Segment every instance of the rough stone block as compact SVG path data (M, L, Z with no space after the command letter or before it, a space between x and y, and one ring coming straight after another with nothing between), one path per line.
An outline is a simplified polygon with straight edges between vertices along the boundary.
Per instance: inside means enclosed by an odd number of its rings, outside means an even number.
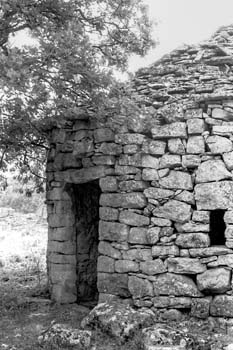
M219 119L226 121L231 121L232 119L232 113L229 112L221 108L214 108L212 111L212 118Z
M136 298L141 298L150 296L154 296L153 290L153 286L151 282L145 279L142 279L135 276L129 276L128 287L131 294L133 298L138 299Z
M228 225L226 228L225 232L225 236L227 240L232 240L233 238L233 225Z
M155 259L155 260L143 262L140 263L140 268L141 272L147 275L154 275L166 272L167 270L164 263L161 259Z
M233 268L233 254L229 254L225 255L219 256L218 257L215 261L212 261L208 263L208 267L209 267L213 268L211 267L226 266L232 268Z
M69 255L58 253L57 253L52 252L47 254L48 262L48 263L61 264L66 264L75 265L76 267L77 262L76 255Z
M196 232L194 233L189 233L179 234L175 242L176 244L177 245L183 248L195 248L208 247L210 244L210 240L209 235L201 232Z
M118 155L122 153L122 146L120 145L114 144L116 143L102 142L98 150L101 153L109 155Z
M200 108L193 108L191 109L187 109L185 112L185 118L186 120L199 118L203 118L203 110Z
M172 221L167 219L159 218L152 217L151 219L151 223L156 226L165 227L167 227L168 225L168 227L172 225Z
M166 154L162 156L159 163L159 169L166 168L172 169L173 168L181 166L181 157L180 155L170 154Z
M114 259L121 259L121 252L117 249L112 246L109 242L101 241L100 241L98 246L98 250L99 254L105 255L110 257Z
M198 210L206 210L227 209L233 206L233 182L229 181L222 181L220 182L216 182L199 184L195 186L195 197Z
M146 168L142 170L142 179L146 181L150 181L159 180L158 171L155 169Z
M145 135L137 133L123 133L121 134L117 134L115 137L115 142L123 145L134 144L138 145L142 144L145 139Z
M72 170L60 172L55 173L55 180L58 181L64 181L68 183L78 184L85 183L89 182L90 181L96 180L110 174L108 173L112 171L108 166L99 165L101 166L93 166L89 168L85 168L77 170Z
M195 222L205 223L209 223L210 221L210 212L208 211L194 211L192 216L192 220Z
M115 135L113 131L111 129L107 128L99 128L94 130L94 137L95 143L97 143L109 141L115 141Z
M180 122L177 122L173 123L161 126L157 126L153 128L152 128L151 132L154 139L160 139L179 138L187 138L186 125L186 123Z
M73 156L77 158L81 158L84 157L84 156L94 152L94 144L93 140L89 139L84 139L80 141L75 141L74 144Z
M209 159L200 164L200 165L197 170L196 175L196 182L198 183L205 182L218 181L220 180L232 178L232 174L227 169L224 162L222 160L218 159Z
M184 190L183 191L177 190L176 193L179 193L175 195L174 198L175 199L180 201L185 202L189 204L193 204L194 205L195 203L194 196L193 192L191 192Z
M134 272L138 272L139 270L139 264L137 262L130 260L118 260L116 261L115 262L115 271L119 273L125 273Z
M223 159L226 166L228 170L232 171L233 169L233 152L228 152L230 153L224 153L223 155Z
M164 257L175 256L179 256L179 249L178 247L174 245L169 245L171 246L153 246L152 249L152 256L155 257Z
M212 134L214 135L227 136L231 136L231 135L233 132L233 124L231 123L226 124L228 125L214 125L212 129Z
M200 165L201 161L201 159L199 155L183 155L182 158L182 166L185 168L196 168Z
M132 155L125 154L121 154L119 158L119 165L124 166L129 166L142 167L142 157L140 153Z
M186 173L186 172L171 170L168 176L161 178L159 181L160 186L161 186L168 189L177 189L192 190L193 188L192 180L190 174Z
M71 284L72 283L65 283L64 285L62 284L54 284L52 285L51 296L51 300L53 300L57 302L57 303L66 304L75 303L77 300L77 288L75 283Z
M141 215L129 210L124 210L120 212L119 221L128 225L135 226L148 226L150 222L150 220L148 217Z
M108 177L101 178L99 182L101 190L104 192L116 192L118 188L117 180L116 177L112 176L106 176Z
M124 260L128 260L143 261L152 260L152 256L151 249L128 249L130 250L122 251L122 256Z
M232 141L225 137L215 135L213 136L209 136L206 141L206 143L209 149L212 154L221 154L232 151Z
M119 213L118 209L116 209L109 207L100 207L99 210L99 215L100 219L107 221L117 221L119 217Z
M215 296L210 306L210 314L211 316L222 317L228 317L232 318L233 316L233 296L223 295L217 295L219 296Z
M176 139L172 139L168 140L168 151L173 154L176 154L181 155L185 154L185 146L184 141L178 138L174 138Z
M128 239L128 242L134 244L141 244L143 245L148 244L147 233L148 230L149 229L140 227L141 228L131 228L130 231Z
M148 186L147 182L143 181L130 180L126 181L120 181L119 183L119 187L120 191L129 192L133 192L142 191L148 187Z
M167 142L156 140L146 140L145 142L144 140L142 147L142 151L143 153L147 153L153 155L162 155L165 153L166 143Z
M76 267L75 265L65 264L56 264L50 263L49 266L49 274L52 284L59 284L65 287L66 286L75 286L77 277L76 274Z
M186 276L169 273L165 273L154 277L156 279L153 283L155 296L165 295L170 296L168 295L177 296L198 297L202 296L202 295L195 284L192 279Z
M115 260L107 256L99 256L97 262L97 269L98 273L100 272L113 273L115 270Z
M130 145L125 145L123 148L123 153L128 154L135 154L139 152L140 150L140 146L135 144L128 144Z
M48 253L52 252L57 253L72 255L76 254L76 245L75 241L66 241L62 242L58 241L48 241L47 249Z
M174 221L182 223L188 222L190 220L191 216L191 205L175 200L170 200L162 206L158 207L153 210L153 216L157 216Z
M174 196L174 191L166 189L151 187L148 188L144 190L144 194L147 198L160 199L168 199L173 196Z
M188 134L202 134L204 132L205 128L205 124L203 119L195 118L196 119L191 119L187 120Z
M233 224L233 210L230 210L226 211L224 215L224 219L225 223L229 224Z
M109 222L100 220L99 223L99 239L102 240L114 241L118 241L122 242L123 241L127 241L128 238L129 228L127 225L115 222Z
M145 196L141 193L133 192L135 193L119 194L101 194L100 199L100 205L105 206L111 206L115 208L117 207L120 208L120 207L125 208L144 208L147 204Z
M167 260L168 272L170 272L180 274L196 274L204 272L206 269L206 265L201 263L198 259L181 257L183 258L168 258Z
M126 274L121 274L113 273L115 274L103 273L98 273L97 285L99 293L104 293L116 295L123 297L129 297L130 293L128 289L128 275Z
M231 289L231 273L229 269L223 268L214 268L197 275L197 283L199 290L204 291L205 291L211 294L214 293L223 293Z
M117 164L115 166L115 174L118 175L136 174L140 171L140 169L136 167L132 166L121 166Z
M159 240L160 232L161 232L161 228L159 227L153 227L148 229L146 234L147 238L147 243L151 245L152 245L156 244Z
M204 298L192 298L191 307L191 311L190 315L193 317L204 319L208 318L210 309L210 303L212 298L211 297L208 297Z
M146 154L144 155L142 155L142 167L156 169L160 168L159 167L159 158L157 158L153 156Z
M114 165L115 163L115 156L111 155L102 155L98 156L94 156L91 158L93 163L93 164L98 165Z
M210 229L209 224L196 223L191 221L183 224L177 223L175 225L177 232L185 233L186 232L206 232L208 233Z
M232 250L223 246L211 246L213 247L201 248L191 249L189 250L191 258L192 257L207 257L223 255L232 253Z
M49 241L70 241L75 240L76 234L75 230L73 226L69 226L71 227L65 227L53 228L49 227L48 232L48 237Z
M202 136L190 136L187 142L187 153L192 154L201 154L205 152L205 145L204 140Z
M157 296L153 298L153 303L155 308L166 308L185 309L189 309L191 306L191 300L193 300L189 297L185 297L163 296Z

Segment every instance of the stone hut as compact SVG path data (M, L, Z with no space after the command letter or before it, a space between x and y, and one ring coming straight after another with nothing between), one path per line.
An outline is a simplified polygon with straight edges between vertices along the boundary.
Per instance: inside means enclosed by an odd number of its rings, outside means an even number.
M129 87L130 95L143 109L145 113L128 119L123 116L108 117L105 121L90 119L86 114L78 115L71 121L67 121L64 127L53 129L51 133L51 147L48 158L47 170L48 190L47 195L49 231L48 240L48 272L52 298L63 303L81 302L88 300L105 301L119 298L125 302L130 302L137 307L147 307L161 310L176 309L201 318L210 316L233 317L233 296L232 279L233 255L233 26L220 29L211 39L196 46L185 46L172 52L150 67L137 72Z

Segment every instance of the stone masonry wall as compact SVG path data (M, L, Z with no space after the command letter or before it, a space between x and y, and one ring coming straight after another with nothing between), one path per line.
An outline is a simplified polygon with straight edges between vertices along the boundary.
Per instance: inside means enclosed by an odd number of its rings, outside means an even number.
M110 117L105 121L90 119L86 115L78 116L62 129L53 129L51 136L51 146L47 167L48 189L47 197L49 230L48 253L48 268L52 297L60 302L73 302L77 301L76 272L77 263L76 248L75 213L70 186L99 180L101 192L99 204L99 236L97 274L99 301L120 298L131 302L138 307L146 306L160 310L173 309L188 311L194 316L204 318L210 316L233 317L232 269L233 265L233 86L233 39L233 27L222 29L209 41L194 47L184 47L173 52L154 65L137 73L128 90L145 113L131 118L120 116ZM215 215L215 210L222 210L225 229L223 240L225 244L213 245L211 241L210 214Z

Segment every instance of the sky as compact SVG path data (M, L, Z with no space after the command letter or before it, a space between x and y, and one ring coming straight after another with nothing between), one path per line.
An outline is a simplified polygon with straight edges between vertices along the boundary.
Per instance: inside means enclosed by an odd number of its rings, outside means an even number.
M233 24L233 0L143 0L149 7L149 15L151 19L157 22L157 24L154 28L153 37L161 42L144 58L132 57L129 65L130 71L134 72L136 70L141 67L145 67L154 62L162 56L185 43L188 44L194 44L209 38L221 25Z

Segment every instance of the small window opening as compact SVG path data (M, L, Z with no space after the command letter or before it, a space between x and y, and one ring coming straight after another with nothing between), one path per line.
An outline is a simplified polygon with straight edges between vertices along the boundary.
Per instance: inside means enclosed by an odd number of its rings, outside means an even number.
M225 245L225 235L224 235L226 227L224 220L224 215L225 211L223 210L215 210L210 212L210 241L211 245Z

